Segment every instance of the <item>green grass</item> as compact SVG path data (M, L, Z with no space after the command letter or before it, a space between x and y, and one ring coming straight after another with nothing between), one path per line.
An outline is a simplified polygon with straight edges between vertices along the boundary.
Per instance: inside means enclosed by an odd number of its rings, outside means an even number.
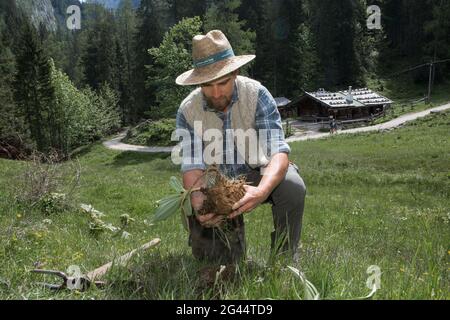
M133 236L125 240L107 232L95 238L89 231L88 216L75 210L59 214L45 215L16 203L12 193L18 176L25 166L23 162L0 160L0 299L207 299L212 298L235 299L298 299L304 297L302 285L281 260L274 264L267 264L272 224L270 206L265 204L246 216L248 253L256 263L241 266L239 280L209 288L202 288L198 271L203 265L192 258L187 242L187 235L177 217L154 226L144 222L152 217L155 201L170 192L168 179L179 172L168 156L111 151L96 143L79 156L82 172L81 183L75 194L75 202L90 204L107 215L103 220L119 227L119 215L126 213L137 220L125 229ZM374 299L449 299L450 215L450 112L432 115L390 132L332 136L328 139L293 143L291 159L299 165L307 187L307 194L301 242L301 262L297 265L317 288L324 299L349 299L367 295L370 291L366 286L367 268L374 264L381 268L381 289L375 294ZM158 248L137 257L125 268L114 268L107 277L110 285L102 290L93 288L85 292L62 291L58 293L50 292L37 284L43 277L28 272L38 260L48 269L66 270L71 265L79 265L83 271L88 271L154 238L159 237L163 240Z

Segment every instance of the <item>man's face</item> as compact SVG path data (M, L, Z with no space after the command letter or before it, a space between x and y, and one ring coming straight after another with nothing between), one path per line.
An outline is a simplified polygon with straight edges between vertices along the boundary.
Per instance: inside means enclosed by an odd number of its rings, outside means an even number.
M225 76L221 78L205 84L201 84L201 89L209 107L214 109L218 111L224 111L229 105L231 101L233 93L234 87L234 82L238 73L234 73Z

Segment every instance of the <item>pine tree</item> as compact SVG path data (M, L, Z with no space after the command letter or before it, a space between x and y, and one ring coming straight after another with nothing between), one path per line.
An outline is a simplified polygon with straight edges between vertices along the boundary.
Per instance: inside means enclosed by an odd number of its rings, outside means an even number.
M120 104L122 111L122 122L127 124L132 122L130 115L131 107L134 103L132 90L133 78L132 74L135 64L136 57L133 48L133 37L136 33L137 23L136 14L131 0L123 0L117 13L118 23L118 38L119 44L123 51L121 56L118 51L116 54L118 66L122 66L122 70L121 86L120 90L121 94L121 99ZM120 47L116 49L119 51Z
M239 20L239 17L237 11L241 4L241 0L217 0L212 2L207 11L204 20L204 28L206 32L216 29L221 30L226 36L230 42L234 50L236 55L245 54L250 54L255 52L254 46L255 36L256 38L255 32L246 28L246 21Z
M299 64L299 60L308 59L312 57L302 57L303 54L311 54L311 48L303 48L291 47L298 39L298 32L301 25L305 22L306 18L304 12L302 0L284 0L279 3L277 9L278 13L273 28L273 39L276 44L276 49L275 53L277 61L276 76L277 82L276 86L278 95L288 96L292 97L294 91L298 92L298 87L304 76L308 77L309 70L304 70L308 73L302 75L299 71L295 71L291 66ZM310 37L308 28L304 28L299 30L304 33L302 37ZM298 44L311 45L311 41L305 39L305 43L296 43Z
M324 78L322 85L328 89L332 89L345 87L349 85L360 85L364 83L361 54L356 43L357 37L358 7L363 4L351 0L335 1L331 0L315 1L308 2L311 9L311 16L312 30L317 43L317 51Z
M126 117L129 112L128 108L130 101L130 93L129 84L127 76L127 71L125 61L125 56L122 48L120 43L118 39L116 39L114 44L115 48L115 52L113 66L113 71L112 86L118 98L118 104L120 108L121 112L121 119L123 124L128 122Z
M260 13L259 8L262 1L260 0L243 0L240 7L237 10L238 15L240 20L244 20L248 23L246 25L249 29L254 30L258 33L258 30L260 26L259 21Z
M291 60L289 64L289 69L287 70L286 81L289 86L287 90L289 96L294 98L300 96L303 92L305 90L311 91L316 90L321 81L321 78L315 40L311 31L307 23L300 25L295 33L296 39L290 44Z
M275 95L291 96L294 87L297 87L297 76L294 72L292 75L290 65L299 57L294 57L294 53L291 49L291 44L296 41L298 27L303 22L304 18L303 9L301 0L284 0L280 1L270 0L251 0L244 1L241 7L240 15L248 21L248 26L256 31L256 62L254 68L254 77L259 80Z
M4 20L4 16L0 14L0 115L0 156L13 157L18 157L27 141L27 137L23 134L24 130L22 119L18 114L14 100L13 83L15 71L14 56L10 48L5 44L10 42L6 32L6 26Z
M172 9L175 21L181 21L183 18L199 16L203 16L205 14L207 6L207 0L168 0L169 3Z
M440 1L418 0L414 1L398 0L384 0L381 7L382 11L383 23L385 28L388 45L388 49L391 57L399 57L397 56L407 57L410 59L416 59L421 57L423 53L423 45L427 40L427 36L425 31L424 24L432 19L433 3Z
M277 81L276 73L275 72L277 64L276 51L276 46L274 45L272 29L273 19L272 0L260 0L255 6L258 17L256 36L256 55L254 71L254 77L265 85L269 90L271 92L276 95Z
M241 0L217 0L212 1L206 12L204 19L204 28L205 32L217 29L221 30L225 35L229 41L236 55L251 54L255 54L255 42L256 36L255 32L247 28L246 27L246 20L239 20L239 16L237 12L241 4ZM241 74L252 74L252 70L249 70L253 64L252 63L241 68Z
M83 59L83 55L85 51L85 46L87 42L87 32L84 32L85 28L80 31L72 31L67 34L66 41L68 44L66 48L66 56L71 58L67 62L62 68L64 71L75 84L77 87L81 88L84 84L84 76Z
M429 61L432 60L445 60L450 58L450 2L441 0L434 4L433 11L433 18L425 24L426 28L425 29L426 33L430 38L430 40L425 47L425 52ZM435 80L442 81L450 72L450 62L437 65L436 71Z
M82 59L82 62L84 66L84 74L86 83L94 89L99 89L102 84L106 82L116 89L118 85L114 77L116 70L114 70L117 50L116 51L115 38L115 27L114 18L111 13L103 9L99 9L97 20L89 27L85 53Z
M3 104L3 106L12 102L11 88L15 71L14 56L10 48L6 43L10 41L7 41L6 27L3 15L0 15L0 100Z
M49 60L43 51L41 43L39 43L37 33L30 23L25 23L22 30L22 35L20 39L20 50L16 56L17 70L17 74L14 82L15 94L15 100L20 111L25 120L27 126L31 137L35 143L38 151L47 152L53 147L57 147L53 136L55 128L50 127L55 124L55 115L52 109L53 105L54 93L51 84L51 70Z
M136 123L143 118L151 105L154 105L155 99L154 93L157 89L154 87L146 87L146 83L148 75L147 70L145 66L154 64L152 57L148 54L148 50L154 47L158 47L162 40L163 32L156 14L156 9L153 0L142 0L137 12L137 31L134 40L135 64L132 72L133 76L133 100L134 104L130 106L130 115L131 121Z
M20 37L21 33L20 33L23 23L25 23L26 18L23 12L18 8L16 4L16 0L2 0L0 3L0 15L3 15L4 23L4 34L8 36L4 39L5 45L10 47L14 54L19 48L18 42L15 40Z

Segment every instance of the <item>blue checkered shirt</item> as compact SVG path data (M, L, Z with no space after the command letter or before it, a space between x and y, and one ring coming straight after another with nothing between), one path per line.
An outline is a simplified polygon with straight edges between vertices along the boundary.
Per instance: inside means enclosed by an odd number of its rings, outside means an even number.
M255 120L255 128L257 132L264 129L267 130L267 154L272 155L279 152L290 153L290 148L285 140L281 122L281 118L274 99L267 89L261 85L258 96ZM237 177L240 175L244 175L252 170L250 166L246 163L240 164L237 160L239 156L235 144L232 143L228 144L227 139L226 130L232 129L231 118L231 111L234 104L239 98L237 88L235 84L231 102L226 112L222 112L214 110L208 107L205 99L203 99L203 110L206 112L215 112L218 117L223 121L223 141L224 159L234 159L233 164L227 164L224 160L224 163L219 165L219 170L228 177ZM195 134L193 129L188 123L184 115L179 109L177 114L176 123L177 129L188 130L191 136L190 141L183 143L184 139L181 143L182 149L191 147L191 155L201 155L204 147L204 143L202 143L200 138ZM183 154L182 158L181 171L186 172L190 170L198 169L205 170L206 166L203 159L195 159L191 156L186 158ZM271 153L274 146L277 150L277 152Z

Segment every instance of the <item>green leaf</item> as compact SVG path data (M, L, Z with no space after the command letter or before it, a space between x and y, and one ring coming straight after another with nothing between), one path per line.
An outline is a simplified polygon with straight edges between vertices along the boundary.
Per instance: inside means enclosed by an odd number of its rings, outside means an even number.
M189 231L188 219L186 215L185 215L183 211L181 211L181 216L180 214L181 218L182 224L186 231Z
M179 194L174 194L170 195L165 197L166 198L161 199L156 202L158 206L159 207L164 204L173 200L174 199L180 198L180 200L182 196Z
M187 216L191 216L192 214L192 208L191 203L190 194L187 194L184 200L183 207L183 213Z
M190 193L185 193L185 197L183 201L181 213L181 218L183 225L187 232L188 230L189 232L188 220L188 216L191 216L192 214L192 209L191 202Z
M171 176L170 180L170 184L171 186L176 192L180 193L185 192L185 190L182 185L181 183L176 177L172 176Z
M153 222L156 222L164 220L175 214L180 208L181 204L182 195L172 195L160 200L159 205L159 206L156 211L153 218Z

